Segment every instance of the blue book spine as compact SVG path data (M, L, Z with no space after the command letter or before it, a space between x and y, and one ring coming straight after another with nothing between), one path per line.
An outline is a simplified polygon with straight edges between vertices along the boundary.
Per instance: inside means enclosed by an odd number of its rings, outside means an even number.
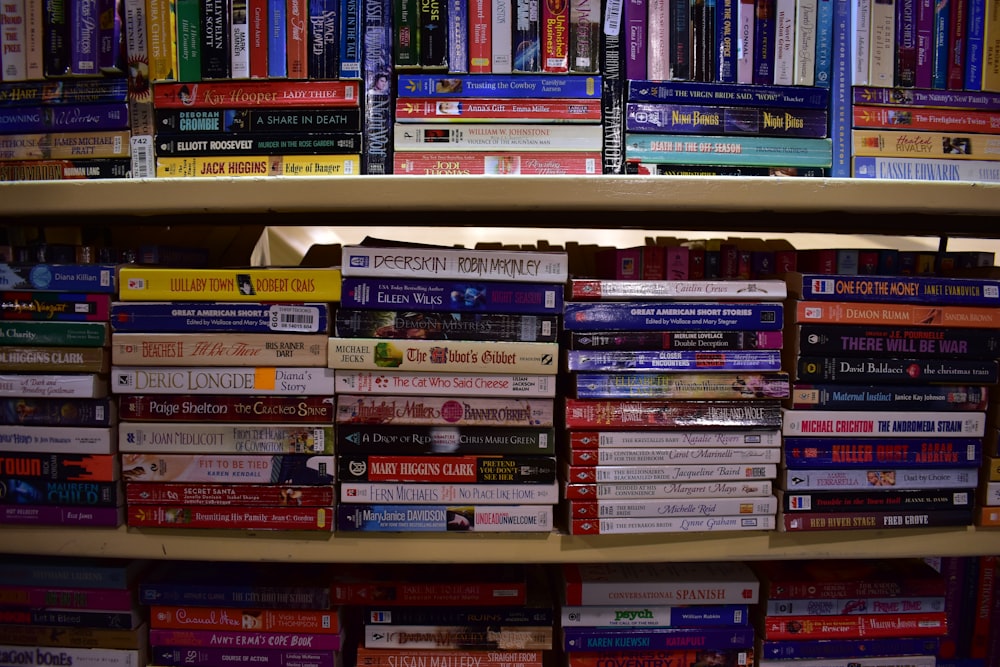
M601 76L561 75L493 75L459 76L427 74L400 74L398 97L458 97L555 98L600 99L602 94Z
M795 409L852 410L864 409L910 411L985 411L988 406L988 390L986 386L970 385L942 385L911 387L860 385L808 384L796 383L792 395L791 407Z
M418 280L344 277L342 283L341 308L387 308L432 311L448 310L458 312L498 312L548 314L562 312L563 302L562 284L503 282L475 282L440 280Z
M5 425L70 426L104 427L114 425L113 417L115 412L111 398L101 398L91 399L35 398L20 397L0 399L0 423ZM16 469L3 471L3 473L24 476L24 471Z
M361 21L361 0L340 0L338 16L340 25L339 56L338 62L339 72L339 78L346 79L356 79L361 78L361 46L362 42ZM335 78L332 74L331 78Z
M71 30L71 74L78 76L97 75L99 71L99 10L97 0L76 0L69 3L69 22Z
M57 505L67 505L115 507L124 503L120 485L116 482L99 482L30 480L19 478L5 478L0 481L4 486L6 491L0 499L0 504Z
M851 130L853 122L851 108L851 92L854 55L852 45L852 18L853 4L852 0L831 0L833 4L833 22L831 52L830 97L829 101L830 119L830 134L832 145L832 161L830 175L835 178L848 178L852 175L851 148Z
M754 57L753 80L755 85L769 85L774 83L774 75L776 28L775 22L776 6L776 0L755 0L755 16Z
M342 504L337 507L336 530L346 532L504 532L512 531L551 532L554 511L552 505L455 506L441 505L373 504Z
M267 61L269 78L286 78L288 73L287 66L287 44L286 40L287 24L287 8L285 0L268 0L267 7L267 42L268 54Z
M701 103L706 104L726 104L732 106L757 106L826 109L830 100L830 91L820 88L800 86L761 86L750 84L734 84L637 80L628 80L627 101L646 102L665 102L683 104Z
M711 329L777 331L783 328L783 303L725 304L641 302L618 302L588 303L566 302L564 309L564 329L579 331L615 331L676 329L691 330Z
M925 638L898 638L832 639L820 641L810 640L798 640L762 641L761 646L761 658L766 659L854 658L865 657L912 655L937 655L940 639L935 637Z
M864 468L876 465L890 465L895 468L919 467L956 468L978 467L982 460L982 440L973 438L864 438L786 437L783 442L785 464L789 469L826 468Z
M44 290L68 292L115 293L117 289L115 264L36 264L24 265L0 263L0 289L7 290Z
M364 100L363 107L365 115L363 136L364 144L362 172L366 174L388 174L392 172L393 154L393 45L391 0L363 0L362 12L363 40L361 76L364 82Z
M308 28L307 35L308 51L307 70L311 79L334 79L339 78L339 49L338 38L342 28L338 21L341 0L308 0Z
M464 0L448 0L447 14L448 26L448 72L453 73L467 73L469 68L468 59L468 3ZM520 25L520 16L518 15L518 25ZM519 44L515 39L514 45Z
M982 89L984 57L986 0L968 0L968 19L966 31L966 47L963 89L970 91L978 91Z
M739 627L735 628L641 628L635 629L607 628L583 628L565 627L563 631L563 649L568 652L603 650L682 650L710 646L715 649L751 648L754 642L754 632L752 628Z
M776 351L739 350L717 352L683 351L619 350L591 351L571 350L567 353L567 370L572 371L613 371L690 372L721 371L778 371L781 367L780 353Z
M34 107L10 107L0 110L0 133L9 134L45 133L52 132L79 132L97 130L117 130L129 128L128 103L94 103L86 104L45 105Z
M122 332L161 332L166 333L211 332L264 333L276 332L299 333L329 332L329 306L325 304L308 304L296 305L241 303L216 303L174 302L170 303L150 302L114 302L111 307L112 330Z
M1000 306L1000 280L968 278L941 278L925 276L834 275L813 274L801 274L791 279L790 290L804 300L881 302L879 303L928 303L944 305Z
M942 90L946 89L949 54L948 46L950 29L950 0L935 0L933 18L933 48L931 62L931 88Z
M953 160L864 156L854 158L854 178L876 178L894 180L955 181L977 181L995 183L1000 183L1000 164L994 161L968 160L957 161Z
M513 70L517 72L533 73L541 71L540 10L540 0L515 0L515 17L513 39ZM466 26L464 35L469 34ZM459 3L465 8L467 3Z
M128 98L128 81L124 78L106 78L102 79L71 79L38 81L6 82L0 89L0 106L23 105L41 105L74 104L98 102L125 102Z
M73 559L60 557L47 556L26 558L22 556L0 556L0 585L45 586L53 588L70 587L112 589L122 589L128 587L136 570L141 568L142 564L137 561L117 559L104 560L86 557Z
M722 107L629 102L626 106L626 121L625 130L629 132L665 132L691 134L707 134L773 136L789 136L811 138L822 138L828 135L828 114L825 110L809 109L797 110L791 109L744 107Z
M626 161L668 164L696 164L752 166L817 167L831 167L832 147L830 139L789 138L785 137L692 135L648 133L626 133Z
M834 25L833 20L835 0L818 0L817 13L814 81L816 86L827 88L831 87L833 47L834 39Z
M737 18L738 6L736 0L716 0L715 9L716 15L715 26L716 30L715 41L718 50L715 76L715 80L720 83L731 84L736 82L737 60Z

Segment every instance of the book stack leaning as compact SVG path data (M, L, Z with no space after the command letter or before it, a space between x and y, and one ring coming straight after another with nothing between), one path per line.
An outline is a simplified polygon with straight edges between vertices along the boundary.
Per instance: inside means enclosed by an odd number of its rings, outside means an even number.
M568 256L562 251L484 250L372 243L344 247L342 299L336 318L336 335L330 339L329 364L336 372L339 489L338 531L551 531L557 496L554 413L559 321Z
M113 307L112 376L123 420L119 436L129 526L331 531L333 527L333 373L325 367L331 303L339 299L340 275L338 269L179 269L127 266L120 268L125 287Z

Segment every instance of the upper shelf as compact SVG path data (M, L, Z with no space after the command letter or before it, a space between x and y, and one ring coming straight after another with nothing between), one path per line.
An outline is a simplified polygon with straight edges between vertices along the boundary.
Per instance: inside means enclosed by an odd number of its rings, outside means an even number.
M1000 211L1000 184L760 177L538 176L494 177L472 176L347 176L339 177L95 180L0 183L0 220L73 216L76 224L115 224L108 216L170 218L178 215L177 223L204 215L233 216L239 225L242 216L267 217L266 224L408 224L427 223L440 226L579 227L706 229L748 229L786 231L874 232L872 222L863 220L865 214L885 215L873 226L877 232L994 237L1000 234L995 218ZM962 223L941 226L940 216L966 216ZM345 220L341 214L351 214L364 219ZM629 214L610 220L608 214ZM729 224L720 228L720 217Z

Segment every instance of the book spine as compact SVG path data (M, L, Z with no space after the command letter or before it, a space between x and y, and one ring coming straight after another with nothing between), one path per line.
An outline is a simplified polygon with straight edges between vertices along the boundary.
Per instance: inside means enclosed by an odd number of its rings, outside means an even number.
M284 530L333 531L333 511L331 507L246 507L228 506L222 508L195 506L180 506L172 505L151 505L129 506L126 513L127 525L133 527L233 528L245 530ZM324 645L323 640L315 641L327 635L307 634L306 638L314 644Z
M284 78L288 76L288 37L287 33L288 11L288 4L283 0L267 0L267 78Z
M962 90L977 91L982 90L985 35L986 9L986 0L969 0L967 9L966 48L963 76Z
M647 28L648 0L626 0L624 7L624 25L625 34L624 38L625 54L625 78L629 80L644 80L650 78L647 73Z
M234 177L291 176L325 175L330 176L358 174L360 167L360 154L331 154L304 156L293 154L280 154L219 158L204 156L172 157L161 157L156 159L156 175L160 177L187 178L213 178L222 175Z
M174 80L177 72L175 51L176 41L172 27L171 16L173 12L171 0L147 0L146 4L149 51L149 76L151 81L167 81Z
M950 0L949 7L950 11L949 22L949 29L946 61L946 73L945 88L949 90L963 90L964 75L966 55L968 9L969 0Z
M337 430L337 451L364 453L395 453L399 454L445 452L475 454L532 454L551 455L555 453L554 429L549 428L529 427L477 426L455 426L446 433L427 425L397 426L378 426L342 424Z
M448 0L447 5L448 50L447 59L449 73L457 73L461 74L469 72L469 4L463 0ZM521 13L527 11L528 3L522 0L515 3L516 21L516 30L520 30ZM518 58L528 53L519 54L517 50L521 48L521 40L527 36L515 34L513 41L515 48L515 66L518 66ZM537 0L529 0L535 2L536 16L537 20ZM397 106L396 120L400 119Z
M691 4L689 0L667 0L668 10L669 57L668 75L664 78L676 80L691 80Z
M557 252L513 251L492 251L457 249L422 249L417 253L401 248L383 248L352 245L343 249L342 270L344 277L412 277L416 271L422 278L527 282L540 282L563 283L568 278L568 258L565 253Z
M491 16L492 11L489 0L470 0L468 16L468 28L469 32L468 43L468 72L483 74L492 73ZM400 86L401 93L404 86Z
M363 37L361 27L361 0L342 0L337 10L340 29L337 37L339 52L338 62L339 78L361 78L361 54Z
M361 11L364 46L359 52L362 58L361 75L365 84L364 93L364 134L365 148L363 152L362 174L387 174L392 172L392 122L393 78L393 28L391 0L363 0Z
M248 0L249 44L249 78L254 79L267 78L268 66L268 48L267 44L268 30L268 21L267 0Z
M653 533L675 533L691 531L708 532L719 532L773 530L775 519L771 516L732 517L664 517L577 519L571 520L569 528L570 534L579 535ZM687 643L670 638L671 651L679 642L681 647L694 646L697 640Z
M399 94L401 98L411 97L460 98L471 97L544 98L601 99L601 76L553 75L510 75L456 76L431 74L404 74L399 76Z
M391 625L365 624L363 641L366 647L389 649L467 649L491 650L500 648L522 650L543 650L551 648L553 639L553 626L513 626L473 624L467 625L419 625L395 623Z
M115 278L116 266L109 264L47 264L43 263L25 264L8 264L0 263L0 290L30 290L90 293L115 293L117 289Z
M786 531L881 529L924 527L971 526L972 516L969 509L956 510L877 512L825 513L814 512L784 516L780 529ZM936 636L943 633L943 622L936 625L929 623L919 633L909 626L908 615L899 615L891 622L906 627L905 633L920 636ZM877 637L896 636L905 630L885 628L889 634L880 634L877 625L873 630L870 626L864 630L858 629L854 636ZM790 638L791 632L787 628L769 633L768 638L785 639ZM795 636L817 638L816 629ZM835 625L831 624L832 631L853 636Z
M251 40L250 25L250 5L249 0L231 0L228 8L229 42L229 79L250 79Z
M514 483L549 484L556 480L555 458L543 456L493 455L430 455L426 456L404 455L395 456L385 455L339 454L337 476L340 481L365 482L491 483Z
M122 422L118 427L118 452L156 452L179 453L195 452L216 453L289 454L332 454L334 441L333 427L328 427L272 424L186 424L179 428L169 423L132 423Z
M306 650L301 651L276 649L272 650L257 650L226 648L151 646L151 658L158 664L167 667L201 667L236 662L247 662L252 661L264 667L286 667L292 664L302 667L336 667L336 658L332 652L322 652Z
M797 322L804 323L881 325L888 320L902 326L976 328L995 328L1000 322L1000 313L993 308L969 306L921 306L914 304L890 304L835 302L800 300L795 303Z
M716 0L694 0L690 5L692 28L690 32L691 40L691 80L709 82L715 81L716 73L716 28L715 24L716 12Z
M499 667L512 664L522 664L526 667L541 667L541 651L491 651L483 653L478 651L464 651L452 649L440 650L424 649L420 656L430 659L473 657L482 660L479 664L483 667ZM357 667L390 667L401 654L396 650L368 649L363 646L358 646Z
M175 0L176 30L177 66L176 80L180 82L195 82L201 79L202 46L201 19L200 3L195 0Z
M0 505L11 504L44 505L67 505L97 507L117 507L123 504L124 500L120 483L114 482L30 480L16 477L8 477L3 480L6 487L6 494L0 498ZM26 603L36 607L55 606L52 602L48 604L30 602ZM97 607L95 603L94 608L113 609L109 606ZM64 603L59 603L59 607L68 608ZM15 604L6 600L3 604ZM7 598L0 592L0 597Z
M6 370L27 372L31 373L56 371L82 373L100 373L109 371L110 356L105 348L96 348L54 347L46 348L34 347L0 346L0 362Z
M70 27L68 9L65 3L59 0L44 0L44 10L43 63L45 76L54 77L62 77L70 74Z
M818 22L819 0L797 0L794 9L793 66L793 81L795 85L811 86L816 84L816 77L818 49L817 39L818 33Z
M310 54L309 33L309 9L307 5L307 0L287 0L285 36L286 42L286 60L287 78L292 79L305 79L309 76L308 63Z
M778 481L788 491L840 490L866 490L874 488L890 486L900 489L971 489L977 485L978 471L974 469L919 468L921 469L895 469L876 471L837 469L815 470L784 470Z
M59 483L76 482L87 483L92 482L99 483L114 482L119 478L116 454L50 454L7 451L0 458L0 469L6 477L26 480Z
M989 392L988 387L975 385L899 386L887 385L882 387L871 384L848 385L828 384L809 385L796 382L791 392L790 408L801 410L819 409L832 410L849 410L863 407L870 410L923 411L984 411L988 408Z
M331 133L302 133L256 134L235 140L230 133L202 134L197 136L161 137L156 140L156 153L161 157L189 157L206 158L227 156L260 158L264 156L317 155L355 155L361 152L362 136L360 132L335 132ZM324 168L332 166L324 161Z
M756 9L754 0L738 0L738 27L736 65L736 77L735 82L739 84L752 84L754 77L754 59L756 51L755 37L756 33Z
M749 606L744 604L720 605L636 606L623 604L619 605L563 605L560 609L562 627L580 626L587 627L703 627L718 625L737 626L746 625L749 621Z
M495 74L509 74L513 72L513 39L514 9L512 0L490 0L490 24L491 72Z
M121 367L113 366L111 374L117 394L213 394L221 392L245 395L261 394L290 395L330 395L334 393L333 371L327 368L301 367L243 367L193 368Z
M368 424L439 425L444 417L449 424L455 426L516 426L553 427L554 413L554 399L540 399L529 401L525 399L466 399L460 402L450 397L425 397L421 399L404 396L351 396L342 394L338 397L335 421L339 424Z
M878 412L834 410L825 411L811 410L789 410L784 413L783 433L787 436L813 435L826 436L850 432L856 436L894 435L898 437L920 437L932 435L949 435L974 438L983 437L985 430L986 414L978 412L957 413L951 412L925 413L913 417L928 417L928 419L895 419L891 412L884 414Z
M881 638L857 640L845 639L832 639L827 641L797 640L764 641L760 643L763 659L823 658L839 658L850 657L855 660L859 656L902 655L936 655L939 643L939 638L917 637L915 638Z
M926 328L902 326L898 327L880 326L804 324L799 326L795 344L800 355L830 354L885 353L889 355L924 356L953 356L964 359L976 358L987 359L994 358L994 354L1000 345L1000 339L989 329L945 328L930 330Z
M355 370L377 370L381 368L392 368L407 371L422 371L439 370L445 367L454 372L490 372L552 375L556 374L557 343L494 342L478 341L449 341L446 345L438 341L403 340L392 342L381 339L352 339L330 338L328 348L328 368Z
M996 382L999 374L997 362L986 360L962 360L952 361L943 359L902 358L878 360L873 357L817 357L800 355L796 363L796 379L805 382L824 383L824 382L857 384L861 383L913 385L929 381L954 384L971 383L990 384Z
M179 630L162 628L149 628L149 645L164 647L179 646L188 649L222 648L227 649L252 647L265 650L269 649L293 647L314 652L341 650L343 641L340 634L320 634L304 632L282 632L278 633L250 631ZM147 594L155 591L152 587L143 587ZM311 608L303 604L302 608Z
M426 482L404 483L342 482L340 486L340 502L351 504L432 504L453 503L465 505L557 505L560 495L558 483L544 484L443 483L430 483Z
M158 366L165 365L232 366L308 366L325 367L327 362L326 348L328 338L326 334L302 335L296 334L270 335L265 339L254 334L162 334L117 332L112 335L111 350L117 364Z
M252 455L188 454L122 454L122 477L130 483L149 482L198 482L253 484L272 484L279 480L284 484L326 485L333 483L334 461L332 456L294 455L290 454L270 456Z
M569 499L591 500L610 499L693 498L710 498L751 496L758 497L773 494L773 482L766 480L745 480L737 482L713 481L700 482L612 483L569 483L564 486L564 498Z
M626 160L633 161L696 164L716 164L758 166L772 166L776 164L799 167L830 167L832 160L832 145L830 139L809 139L797 138L725 135L721 136L701 136L699 141L693 141L687 135L626 133ZM775 153L779 153L782 157L776 158Z
M781 445L780 431L774 430L737 430L671 430L638 432L634 431L584 431L574 430L568 433L568 445L571 449L628 448L653 447L658 448L679 446L684 447L776 447Z
M740 48L740 4L738 0L716 0L715 29L716 66L712 80L722 83L737 83L737 78Z
M201 64L200 79L230 79L230 27L228 2L224 0L208 0L201 4L200 36L201 50Z
M780 412L777 402L768 400L669 401L655 400L589 400L566 398L565 423L568 428L626 428L629 423L642 423L647 426L665 426L680 428L697 428L709 425L714 428L723 426L763 428L774 428L781 419Z
M394 371L390 372L356 370L352 371L336 371L335 382L337 393L368 394L462 395L496 397L505 396L555 397L555 378L550 375L531 374L469 373L439 372L434 373Z
M113 527L123 525L122 507L95 507L71 505L55 506L33 505L0 506L0 524L54 526ZM81 620L77 612L25 612L33 624L55 624L56 617L72 619L65 624L77 627L88 627ZM123 615L112 612L101 612L103 624L95 627L121 627L123 623L134 624L135 620L130 613ZM86 660L81 660L79 664L107 665L115 661L90 663ZM142 667L134 662L129 667ZM12 622L26 622L19 618Z
M23 81L28 79L27 32L28 8L24 0L13 0L0 6L0 21L2 25L0 32L0 45L2 49L0 78L5 82L14 81Z
M337 530L347 532L453 532L551 532L553 524L553 507L545 505L490 505L467 506L432 505L340 504L337 508ZM414 646L430 649L441 648L439 644L429 645L415 641ZM537 649L547 642L539 642L526 645L527 649ZM395 643L382 648L391 648L399 645ZM552 646L550 640L545 648Z
M578 373L571 380L571 386L575 387L576 398L625 398L690 399L721 399L754 400L764 398L787 398L789 394L789 382L787 373L762 373L744 374L724 373L636 374L631 373Z
M130 128L128 106L124 103L92 103L54 106L24 107L15 107L8 110L0 111L0 130L6 134L19 134L61 132L80 132L82 127L92 130L117 130Z
M983 78L981 90L1000 92L1000 5L994 0L987 0L986 4L984 25L983 70L982 74Z
M776 351L761 350L742 350L703 352L693 351L666 351L598 350L594 351L570 350L566 353L568 371L657 371L662 372L727 371L739 370L758 371L779 371L781 366L780 355Z
M773 515L777 512L777 502L775 496L769 497L738 497L699 501L655 500L638 501L632 500L607 500L581 501L571 500L566 503L566 510L571 520L588 519L658 517L713 517L736 516Z
M986 112L937 109L913 109L902 112L888 107L861 105L854 105L854 121L856 127L907 128L916 130L973 132L988 133L1000 125L1000 114ZM937 162L946 166L955 162Z
M31 398L21 396L14 398L0 399L0 424L30 426L60 425L65 426L85 426L106 427L114 424L116 412L113 400L109 398L86 398L68 399L49 397Z
M296 303L304 301L331 302L340 300L339 269L333 268L193 269L134 266L122 266L119 272L120 301L210 301L239 302L283 301ZM248 305L246 316L250 317L260 309Z
M981 463L981 441L973 438L942 438L910 439L897 437L871 439L870 438L824 437L789 437L784 440L784 459L788 468L828 468L837 467L852 468L870 466L876 464L891 464L895 467L915 467L932 465L938 467L978 467Z
M613 651L603 650L573 652L566 655L566 661L567 667L595 667L605 660L619 661L626 660L636 660L644 664L656 659L656 655L661 652L654 650L617 650ZM718 650L717 656L728 664L744 667L748 664L748 653L739 649ZM692 664L698 660L699 651L678 649L669 651L672 658Z
M564 459L567 463L574 466L599 465L655 465L668 461L678 464L696 464L700 461L709 459L720 462L757 463L778 463L781 455L780 448L752 447L735 449L703 448L654 448L645 447L636 449L620 448L597 448L593 449L573 448ZM737 514L737 512L718 512L722 514Z
M888 87L893 86L896 55L895 18L897 0L872 0L871 17L871 41L869 55L869 65L868 84L873 86Z
M346 10L341 0L310 0L308 8L307 49L306 74L311 79L325 79L340 78L340 41L346 38L346 31L351 28L342 20L341 12ZM357 30L357 15L353 19L353 28ZM355 71L349 76L357 78L359 72ZM355 8L358 3L351 1ZM344 32L339 32L343 28Z
M645 41L641 49L641 55L644 59L644 66L646 73L646 80L653 81L664 81L670 78L669 68L671 52L671 45L670 0L646 0L647 24L644 35Z
M98 33L99 13L97 0L78 0L69 4L68 8L70 29L70 73L75 76L93 76L99 73L98 63L99 45Z
M933 14L933 51L931 57L931 88L942 90L947 89L947 79L949 55L948 51L951 28L951 5L950 0L935 0Z
M569 71L569 44L570 40L569 11L569 2L564 2L560 0L540 0L541 8L540 32L541 36L541 68L543 72L552 73L564 73Z
M813 85L826 88L830 88L833 71L833 48L835 40L839 39L834 33L834 12L835 0L817 0L816 10L815 59L815 66L813 76Z
M447 69L448 65L447 18L447 3L443 0L422 0L419 4L418 22L419 28L419 57L421 67L431 69ZM510 35L510 22L511 0L507 0L499 6L507 12L505 16L507 32L504 34ZM510 42L508 37L507 46L507 62L509 67L510 59L509 50ZM496 20L499 10L495 4L493 13ZM498 66L495 61L494 67Z
M182 506L191 505L213 506L228 505L250 507L270 507L294 504L298 506L333 506L335 499L333 487L319 486L259 484L229 485L231 484L150 482L146 483L126 484L125 499L129 505L164 505L169 503Z
M484 150L493 151L600 151L603 147L603 129L597 124L578 126L562 124L539 124L526 130L523 125L491 122L462 124L443 127L438 123L398 123L394 131L394 149L398 152L429 149L439 152Z
M338 308L336 313L335 332L338 337L417 338L430 340L459 338L465 340L515 341L533 342L555 342L557 333L557 316L544 316L497 313L428 312L417 315L405 310L374 310Z
M774 85L774 76L776 27L775 22L776 0L755 0L754 4L755 10L754 30L753 83L757 85Z
M812 138L822 138L827 136L828 119L827 112L819 110L794 110L790 109L743 107L717 107L631 102L626 104L626 132L645 132L699 134L772 136L788 136Z
M596 73L599 69L599 54L601 25L601 3L597 0L571 0L569 10L569 71L581 73Z
M564 306L564 328L570 331L629 331L659 329L701 330L705 329L778 331L782 329L783 308L781 303L750 303L722 306L715 304L692 302L688 303L632 302L627 304L566 302Z
M832 20L831 67L829 92L830 131L832 154L831 175L837 177L849 177L851 173L851 122L850 118L852 79L855 67L854 37L852 9L855 4L850 0L830 0L834 3Z
M545 602L529 599L524 606L480 605L445 606L437 607L429 606L384 604L374 601L365 606L361 618L370 626L383 626L412 625L423 626L440 625L445 626L487 624L508 627L531 626L552 626L556 618L556 614L552 606ZM538 651L531 650L523 652L520 656L527 662L531 662L539 655ZM498 652L497 657L504 652Z
M794 84L795 38L796 0L775 0L774 7L774 39L773 44L774 52L772 83L776 85L788 86Z
M48 626L37 626L10 623L12 624L0 626L0 643L9 644L18 641L23 646L60 646L80 648L127 649L138 650L145 650L145 630L134 630Z
M131 611L133 605L132 592L128 590L121 590L94 588L73 588L43 587L28 585L0 585L0 604L16 607L43 608L49 607L70 610L98 609L106 611Z
M810 512L826 513L881 512L903 508L913 511L929 511L969 509L974 501L974 494L964 489L955 491L883 490L846 492L841 491L825 492L780 493L781 510L785 515ZM851 601L842 601L844 605L834 608L820 600L806 600L808 610L804 606L784 605L789 609L796 609L798 613L846 613L845 609L853 609ZM921 607L913 606L913 610L939 610L945 605L939 601L936 606L929 602ZM870 605L856 605L858 614L868 609L882 608L874 603ZM771 601L780 606L787 601ZM929 598L929 600L940 600L940 598ZM889 609L888 603L884 608Z
M3 449L21 453L90 454L113 454L116 450L116 427L90 427L86 428L55 426L7 426L0 434L0 445ZM72 376L57 376L62 379Z
M193 301L180 301L169 303L135 301L131 302L113 302L111 309L114 332L177 333L193 334L198 332L239 333L274 333L299 334L324 333L329 330L329 307L326 303L280 304L241 303L220 301L216 303L209 303Z
M438 311L446 309L458 312L499 311L528 314L557 314L562 310L563 294L560 287L551 283L508 282L504 283L466 282L461 279L436 279L418 280L366 278L344 276L341 289L341 305L346 308L384 308L388 306L400 307L418 311Z
M758 464L751 466L736 464L726 465L672 465L638 466L634 465L618 466L568 466L564 468L565 477L574 484L587 484L604 483L608 484L629 483L651 484L692 480L719 482L724 481L765 480L776 477L777 466L773 464Z

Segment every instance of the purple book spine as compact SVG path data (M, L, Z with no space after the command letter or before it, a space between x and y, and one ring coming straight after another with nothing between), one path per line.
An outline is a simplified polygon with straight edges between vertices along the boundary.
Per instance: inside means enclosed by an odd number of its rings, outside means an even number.
M186 648L214 648L218 650L226 650L232 647L278 650L319 651L336 651L342 648L341 635L275 632L237 632L202 630L191 631L185 630L149 629L149 641L151 646L182 646Z
M99 54L99 39L98 14L99 10L97 0L77 0L69 4L71 39L71 74L76 75L96 75L100 72L98 66Z
M98 47L98 67L101 72L111 74L122 74L122 29L121 0L100 0L99 4Z
M940 641L936 636L927 638L843 639L834 639L821 641L809 640L798 640L764 641L761 645L761 659L836 658L850 658L884 656L917 655L933 655L937 653Z
M916 0L915 34L916 42L916 65L914 86L918 88L932 88L932 63L934 32L934 0Z
M124 523L121 509L116 507L104 508L73 506L14 505L0 508L0 524L13 524L112 527L116 527Z
M625 0L625 11L626 47L625 68L626 80L644 80L647 76L647 0Z
M683 105L666 105L642 103L627 103L626 131L643 132L665 132L699 134L786 136L821 138L827 135L828 116L825 110L768 109L747 107L735 108Z
M159 646L153 645L152 650L153 663L166 667L213 667L225 665L253 663L259 667L335 667L337 662L333 653L326 651L274 650L244 650L238 649Z
M400 308L419 311L446 310L461 312L493 312L557 314L562 312L563 300L562 285L554 283L527 283L496 281L490 282L476 282L441 280L413 280L386 278L343 278L341 308Z
M98 104L62 105L48 105L36 107L13 107L0 113L0 131L7 134L62 132L78 132L98 130L117 130L129 128L128 103L116 103Z
M694 351L591 351L569 350L567 354L567 366L569 371L654 371L665 372L743 370L776 371L780 369L780 353L776 351L738 350L709 353L712 358L710 363L705 362L706 353Z
M563 649L568 652L607 650L614 647L618 650L680 650L710 646L714 649L749 648L754 644L754 632L752 628L644 628L625 633L619 628L581 628L563 627L564 640Z

